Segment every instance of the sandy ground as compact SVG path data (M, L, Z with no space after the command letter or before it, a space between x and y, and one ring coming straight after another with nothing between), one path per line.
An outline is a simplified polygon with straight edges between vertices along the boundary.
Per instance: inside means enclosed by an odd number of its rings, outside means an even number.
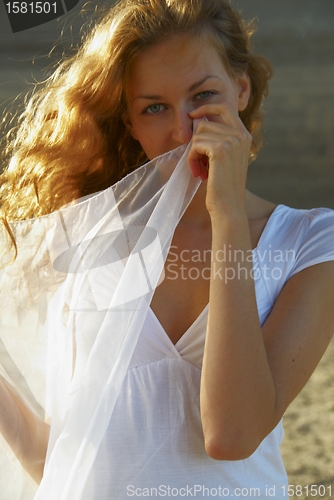
M297 498L334 498L334 399L333 395L334 381L333 363L334 359L334 341L332 341L325 355L312 376L303 390L289 407L284 418L285 436L282 448L283 457L287 468L289 479L289 484L306 486L314 484L318 486L323 485L327 488L324 496L322 487L318 491L321 495L311 497L310 491L308 497L306 489L303 490L304 495ZM328 488L331 487L331 496Z
M260 21L259 29L255 39L256 49L271 60L276 71L265 108L267 115L265 123L265 146L258 159L251 167L249 186L256 193L278 203L283 203L296 207L328 206L334 208L334 33L333 25L334 4L332 0L256 0L232 0L241 7L247 17L258 16ZM297 493L294 498L334 498L334 342L332 342L319 366L304 389L287 411L285 418L285 437L282 450L289 476L289 484L303 486L302 490L294 488ZM43 53L42 48L60 35L55 23L16 35L11 33L0 3L0 103L15 96L25 88L24 80L31 81L32 68L29 60L37 53ZM311 493L310 485L318 485ZM34 68L40 64L39 58Z

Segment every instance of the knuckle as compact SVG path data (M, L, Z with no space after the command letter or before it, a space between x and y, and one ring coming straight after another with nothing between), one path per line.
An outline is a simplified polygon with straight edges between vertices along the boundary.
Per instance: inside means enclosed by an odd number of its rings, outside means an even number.
M238 137L234 135L231 135L224 140L224 145L225 149L233 149L238 146L240 145L240 141Z
M194 134L192 138L192 140L191 151L193 151L197 149L201 142L201 138L197 135Z
M239 142L242 143L251 143L252 141L252 136L248 130L244 128L245 129L239 130L237 131L236 136Z
M220 143L215 145L215 146L213 149L214 154L218 156L221 156L225 154L231 147L231 145L229 141L228 141L225 140Z

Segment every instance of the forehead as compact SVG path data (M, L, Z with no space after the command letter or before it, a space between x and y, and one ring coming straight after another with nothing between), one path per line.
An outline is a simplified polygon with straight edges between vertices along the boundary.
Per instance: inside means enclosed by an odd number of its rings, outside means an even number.
M172 84L177 85L182 83L187 86L192 83L192 80L197 80L206 74L218 74L222 77L229 78L221 58L212 42L202 37L197 38L181 35L157 44L144 50L137 58L132 67L130 74L129 90L131 95L142 92L142 90L156 86L164 86Z

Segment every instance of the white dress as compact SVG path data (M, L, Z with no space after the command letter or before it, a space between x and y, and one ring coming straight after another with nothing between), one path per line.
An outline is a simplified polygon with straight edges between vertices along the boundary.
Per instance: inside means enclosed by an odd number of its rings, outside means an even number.
M216 497L271 498L282 499L287 498L287 477L280 453L280 447L283 436L282 422L266 437L252 456L245 460L235 461L217 461L210 458L204 449L199 407L199 390L208 311L208 305L174 346L151 309L148 313L124 380L107 432L100 447L82 498L95 498L101 500L119 500L131 497L148 497L153 498L168 497L181 498L194 496L207 498ZM324 261L334 260L334 212L328 209L296 210L279 204L272 214L263 232L257 247L252 253L257 303L261 326L267 318L282 287L290 277L308 267ZM85 354L78 345L78 356Z
M285 498L287 480L279 450L283 434L281 423L271 433L249 459L235 462L214 461L205 454L199 411L199 386L208 307L174 346L149 308L149 303L160 278L175 228L201 182L193 178L187 165L188 145L165 154L142 166L106 190L45 217L11 225L19 250L17 259L9 264L10 256L5 255L6 266L0 272L0 377L30 410L52 424L43 478L34 496L34 500L117 500L136 496L182 498L186 496ZM273 213L252 256L258 308L261 324L265 321L281 289L290 276L308 266L334 258L334 211L324 209L307 211L295 210L279 205ZM30 500L33 494L15 457L9 473L10 449L6 442L0 456L0 498Z

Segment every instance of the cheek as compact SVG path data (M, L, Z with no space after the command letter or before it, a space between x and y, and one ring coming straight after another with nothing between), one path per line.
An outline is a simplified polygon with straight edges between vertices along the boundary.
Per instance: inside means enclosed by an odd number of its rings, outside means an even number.
M136 128L138 139L140 142L144 142L150 144L154 144L163 140L163 132L164 128L162 127L156 121L151 123L142 124Z
M137 139L141 145L146 155L150 160L158 156L159 146L158 138L157 134L153 134L146 130L140 129L142 130L138 130L137 137Z
M131 124L129 128L128 129L134 139L138 140L140 143L141 141L140 137L143 135L143 127L138 119L134 118L131 118Z
M168 125L164 119L145 117L132 117L131 125L128 129L134 139L139 142L147 157L151 160L164 153L176 147L174 144L169 144L167 131L168 129Z

